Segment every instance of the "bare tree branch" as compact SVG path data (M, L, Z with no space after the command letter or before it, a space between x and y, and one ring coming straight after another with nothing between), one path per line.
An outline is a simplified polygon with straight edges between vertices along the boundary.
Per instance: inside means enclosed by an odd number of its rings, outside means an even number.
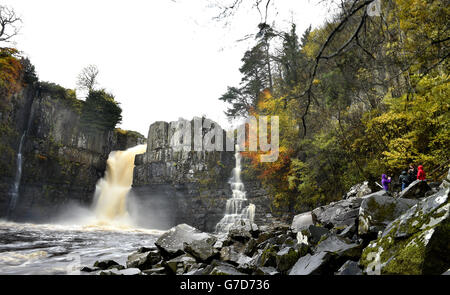
M97 79L98 74L99 72L98 68L94 65L89 65L82 70L78 77L77 84L78 88L85 89L89 91L93 90L96 85L98 84Z
M19 32L19 28L18 24L22 22L21 18L16 14L14 10L8 7L4 6L0 6L0 41L6 42L10 42L10 39L17 35Z
M327 56L323 54L331 43L333 39L344 27L353 16L361 10L364 9L375 0L366 0L357 6L354 4L359 0L355 0L351 7L355 9L353 9L348 11L344 17L328 36L319 51L315 58L310 77L308 85L306 89L299 97L300 98L306 96L307 104L304 112L301 118L304 128L303 132L303 136L306 136L307 131L306 126L306 117L308 113L313 98L317 105L319 105L318 101L314 97L312 92L313 84L316 76L319 63L321 59L329 59L336 56L344 50L351 42L357 38L357 36L366 20L366 11L365 11L357 28L353 35L335 52Z

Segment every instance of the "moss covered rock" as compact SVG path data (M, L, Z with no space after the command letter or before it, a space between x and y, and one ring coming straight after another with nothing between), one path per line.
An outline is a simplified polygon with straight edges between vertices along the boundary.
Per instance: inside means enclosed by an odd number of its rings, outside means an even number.
M384 195L379 195L374 194L364 197L360 207L359 214L358 234L362 235L370 233L378 233L378 231L383 231L386 226L393 220L401 215L418 202L417 200L403 199L394 198Z
M450 205L448 200L448 196L450 189L447 188L423 200L389 224L381 236L376 240L371 242L363 251L360 262L367 274L440 274L450 268L450 222L449 217Z
M276 256L277 270L281 272L284 272L288 270L296 263L299 258L299 254L295 249L290 247L286 247L279 251Z

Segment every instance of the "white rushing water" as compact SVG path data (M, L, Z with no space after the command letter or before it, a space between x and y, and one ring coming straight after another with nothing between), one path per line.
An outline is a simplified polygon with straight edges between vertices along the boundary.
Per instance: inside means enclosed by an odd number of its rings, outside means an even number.
M122 229L111 227L71 225L18 223L12 222L0 221L0 275L13 274L31 274L35 275L46 274L62 275L69 274L80 274L85 275L94 273L79 272L83 266L92 267L93 263L98 260L112 259L120 264L125 265L129 254L142 246L151 247L163 231L136 228Z
M240 176L241 172L241 155L239 151L239 147L240 146L236 145L235 150L235 160L236 158L235 168L233 169L232 178L230 179L230 183L232 191L232 195L230 199L227 200L226 206L225 215L219 222L216 226L216 232L228 232L233 225L238 225L241 223L251 224L254 222L255 210L255 204L248 204L248 201L246 197L246 193L244 185L241 180Z
M147 145L143 144L130 148L125 151L115 151L110 153L107 162L107 169L104 177L98 181L95 194L95 212L96 218L95 225L101 225L128 226L134 226L133 222L129 215L127 208L127 196L132 186L135 155L145 153Z
M25 138L26 132L24 132L21 138L18 151L16 162L16 173L14 183L10 193L10 201L7 214L7 218L8 218L15 208L19 197L19 191L22 173L22 153L23 143Z
M127 257L131 252L142 246L153 246L155 241L164 231L139 228L134 223L127 209L127 195L130 191L133 179L134 160L136 155L146 152L146 145L139 145L124 151L115 151L110 153L104 178L99 180L96 187L94 207L90 210L86 209L78 211L74 207L71 211L77 211L76 217L72 219L67 216L61 219L61 224L43 224L19 223L0 221L0 274L88 274L78 271L84 266L92 266L95 261L100 260L112 259L125 266ZM21 148L24 137L23 135L18 155L18 169L14 191L18 192L21 170ZM10 201L16 202L17 198Z

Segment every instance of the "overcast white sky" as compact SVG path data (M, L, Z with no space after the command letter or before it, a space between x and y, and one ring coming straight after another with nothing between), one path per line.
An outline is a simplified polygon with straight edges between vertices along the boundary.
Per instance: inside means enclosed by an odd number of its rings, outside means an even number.
M147 136L149 125L155 121L172 121L182 117L190 120L193 116L204 115L220 123L224 128L229 127L224 112L226 105L217 99L226 91L226 86L237 86L240 80L239 68L242 56L252 43L235 41L250 33L255 33L261 16L254 10L242 10L234 19L231 25L227 27L211 19L217 15L217 10L209 7L213 1L201 0L157 0L147 1L129 0L125 1L87 0L3 0L1 4L11 6L23 19L22 28L15 45L26 54L34 65L41 80L53 82L68 88L76 88L76 78L83 67L93 63L99 67L99 86L113 93L123 109L123 121L120 128L138 131ZM288 27L288 21L292 18L297 25L299 35L311 24L315 26L322 24L327 14L325 7L317 4L318 0L277 0L277 17L272 7L269 19L275 19L278 27Z

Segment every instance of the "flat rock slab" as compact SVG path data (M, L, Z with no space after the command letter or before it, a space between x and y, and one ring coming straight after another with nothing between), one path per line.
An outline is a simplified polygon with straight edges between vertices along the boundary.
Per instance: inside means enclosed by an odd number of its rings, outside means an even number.
M355 221L358 216L359 212L359 208L363 198L354 197L329 204L328 205L317 208L312 211L312 218L315 224L320 224L327 227L344 227L355 223Z
M308 275L321 274L321 269L324 268L329 259L331 254L324 252L320 252L314 255L308 254L302 257L296 262L289 273L289 275Z
M345 262L335 275L363 275L363 273L360 267L359 266L358 262L353 261L349 260L350 261Z
M125 268L127 269L117 270L110 270L102 271L98 274L103 275L138 275L142 274L140 270L136 268Z
M155 244L161 251L161 255L168 257L175 257L184 253L184 243L190 245L193 241L208 240L213 240L217 238L207 233L202 232L195 228L186 224L181 224L172 228L159 237Z
M127 267L130 268L138 268L142 270L148 269L159 262L160 262L161 258L159 251L155 250L144 252L140 252L138 249L138 251L128 256L127 263Z
M219 266L214 267L212 271L211 270L210 275L245 275L247 274L238 271L238 270L231 266L221 265L217 265Z
M333 235L331 235L319 244L316 249L316 252L326 252L331 253L340 257L345 256L351 258L355 258L360 256L362 250L361 245L354 243L349 243L343 238Z

